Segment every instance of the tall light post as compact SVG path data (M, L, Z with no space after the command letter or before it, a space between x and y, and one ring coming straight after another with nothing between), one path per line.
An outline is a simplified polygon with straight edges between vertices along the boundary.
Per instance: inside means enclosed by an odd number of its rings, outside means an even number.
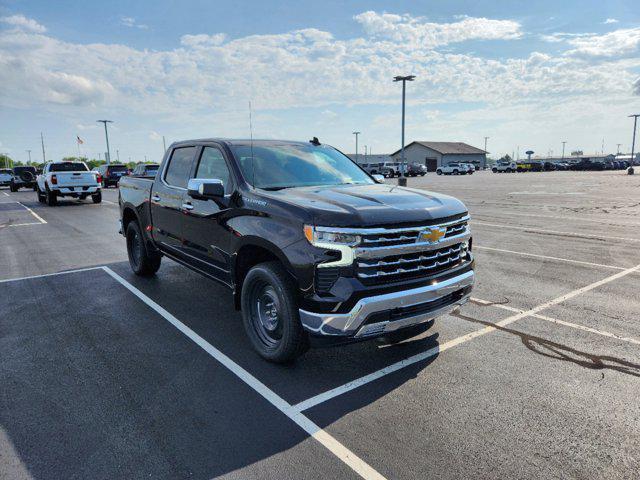
M565 147L567 142L565 141L560 142L562 143L562 160L564 160L565 156Z
M119 150L118 148L116 151L117 155L117 159L118 163L120 163Z
M619 143L615 145L617 145L617 151L616 155L619 155L620 153L620 146L623 145Z
M401 139L401 168L400 175L398 178L398 186L407 186L405 158L404 148L405 144L405 110L406 88L406 81L412 81L416 78L413 74L408 76L395 76L393 81L396 82L402 81L402 116Z
M485 160L485 165L482 165L483 168L486 167L487 153L487 140L491 137L485 136L484 138L484 142Z
M355 159L356 163L360 163L358 161L358 137L361 132L357 131L353 131L355 132L351 132L355 135Z
M632 141L631 156L630 161L630 165L627 172L630 176L634 174L634 170L633 166L634 162L635 146L635 140L637 124L637 120L640 115L640 114L633 114L628 116L631 118L632 116L634 119L634 123Z
M45 147L44 145L43 134L41 131L41 142L43 158L43 163L46 163Z
M31 164L31 150L30 151L29 149L25 151L28 153L28 157L29 161L28 159L29 164Z
M104 125L106 142L107 152L106 164L109 165L110 163L110 152L108 135L107 126L108 123L113 123L113 121L109 120L97 120L98 123L103 123Z

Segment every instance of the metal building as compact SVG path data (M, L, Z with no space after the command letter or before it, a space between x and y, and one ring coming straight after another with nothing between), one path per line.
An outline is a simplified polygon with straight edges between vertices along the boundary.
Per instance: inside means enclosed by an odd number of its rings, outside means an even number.
M438 167L452 163L460 162L473 164L478 168L484 168L486 163L486 151L461 142L442 142L420 141L413 141L405 147L405 157L408 164L415 163L426 164L428 171L435 171ZM401 151L399 150L391 154L394 161L401 161Z

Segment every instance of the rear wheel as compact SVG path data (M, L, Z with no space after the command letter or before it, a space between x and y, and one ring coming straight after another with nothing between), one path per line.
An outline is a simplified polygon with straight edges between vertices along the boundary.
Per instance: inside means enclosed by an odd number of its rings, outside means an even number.
M92 195L91 196L93 203L96 204L101 203L102 199L102 195L100 191Z
M442 175L443 171L442 173L442 170L438 169L436 172L437 175Z
M459 171L457 170L453 170L453 175L458 175L459 173Z
M17 192L18 190L18 188L13 184L11 184L10 187L10 191L13 192Z
M49 190L47 190L46 195L46 202L48 206L53 206L57 205L57 195L56 193Z
M45 201L46 196L40 190L38 186L36 190L38 202L40 203L44 203Z
M257 265L249 271L243 283L241 297L241 301L243 320L246 332L253 346L262 357L272 362L283 363L291 361L304 353L308 348L308 337L300 322L297 303L294 296L295 288L292 281L279 262L266 262Z
M127 251L130 265L132 270L136 275L143 276L150 276L155 274L160 267L161 259L159 255L149 254L141 229L136 221L131 221L127 228L126 235Z

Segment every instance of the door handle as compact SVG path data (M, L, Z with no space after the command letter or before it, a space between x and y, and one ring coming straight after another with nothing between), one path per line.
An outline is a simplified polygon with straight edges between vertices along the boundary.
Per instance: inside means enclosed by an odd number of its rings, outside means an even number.
M194 209L194 206L192 204L188 203L184 203L183 202L182 207L184 210L188 210L190 211Z
M157 195L153 195L151 198L151 200L155 202L158 202L162 199Z

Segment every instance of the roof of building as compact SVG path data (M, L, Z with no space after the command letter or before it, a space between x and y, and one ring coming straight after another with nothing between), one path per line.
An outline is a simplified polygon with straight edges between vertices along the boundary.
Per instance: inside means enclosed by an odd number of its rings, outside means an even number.
M418 144L426 147L443 154L486 154L487 152L462 142L443 142L421 141L414 141L404 147L405 149L414 144ZM398 150L390 155L394 155L400 152L400 150Z

